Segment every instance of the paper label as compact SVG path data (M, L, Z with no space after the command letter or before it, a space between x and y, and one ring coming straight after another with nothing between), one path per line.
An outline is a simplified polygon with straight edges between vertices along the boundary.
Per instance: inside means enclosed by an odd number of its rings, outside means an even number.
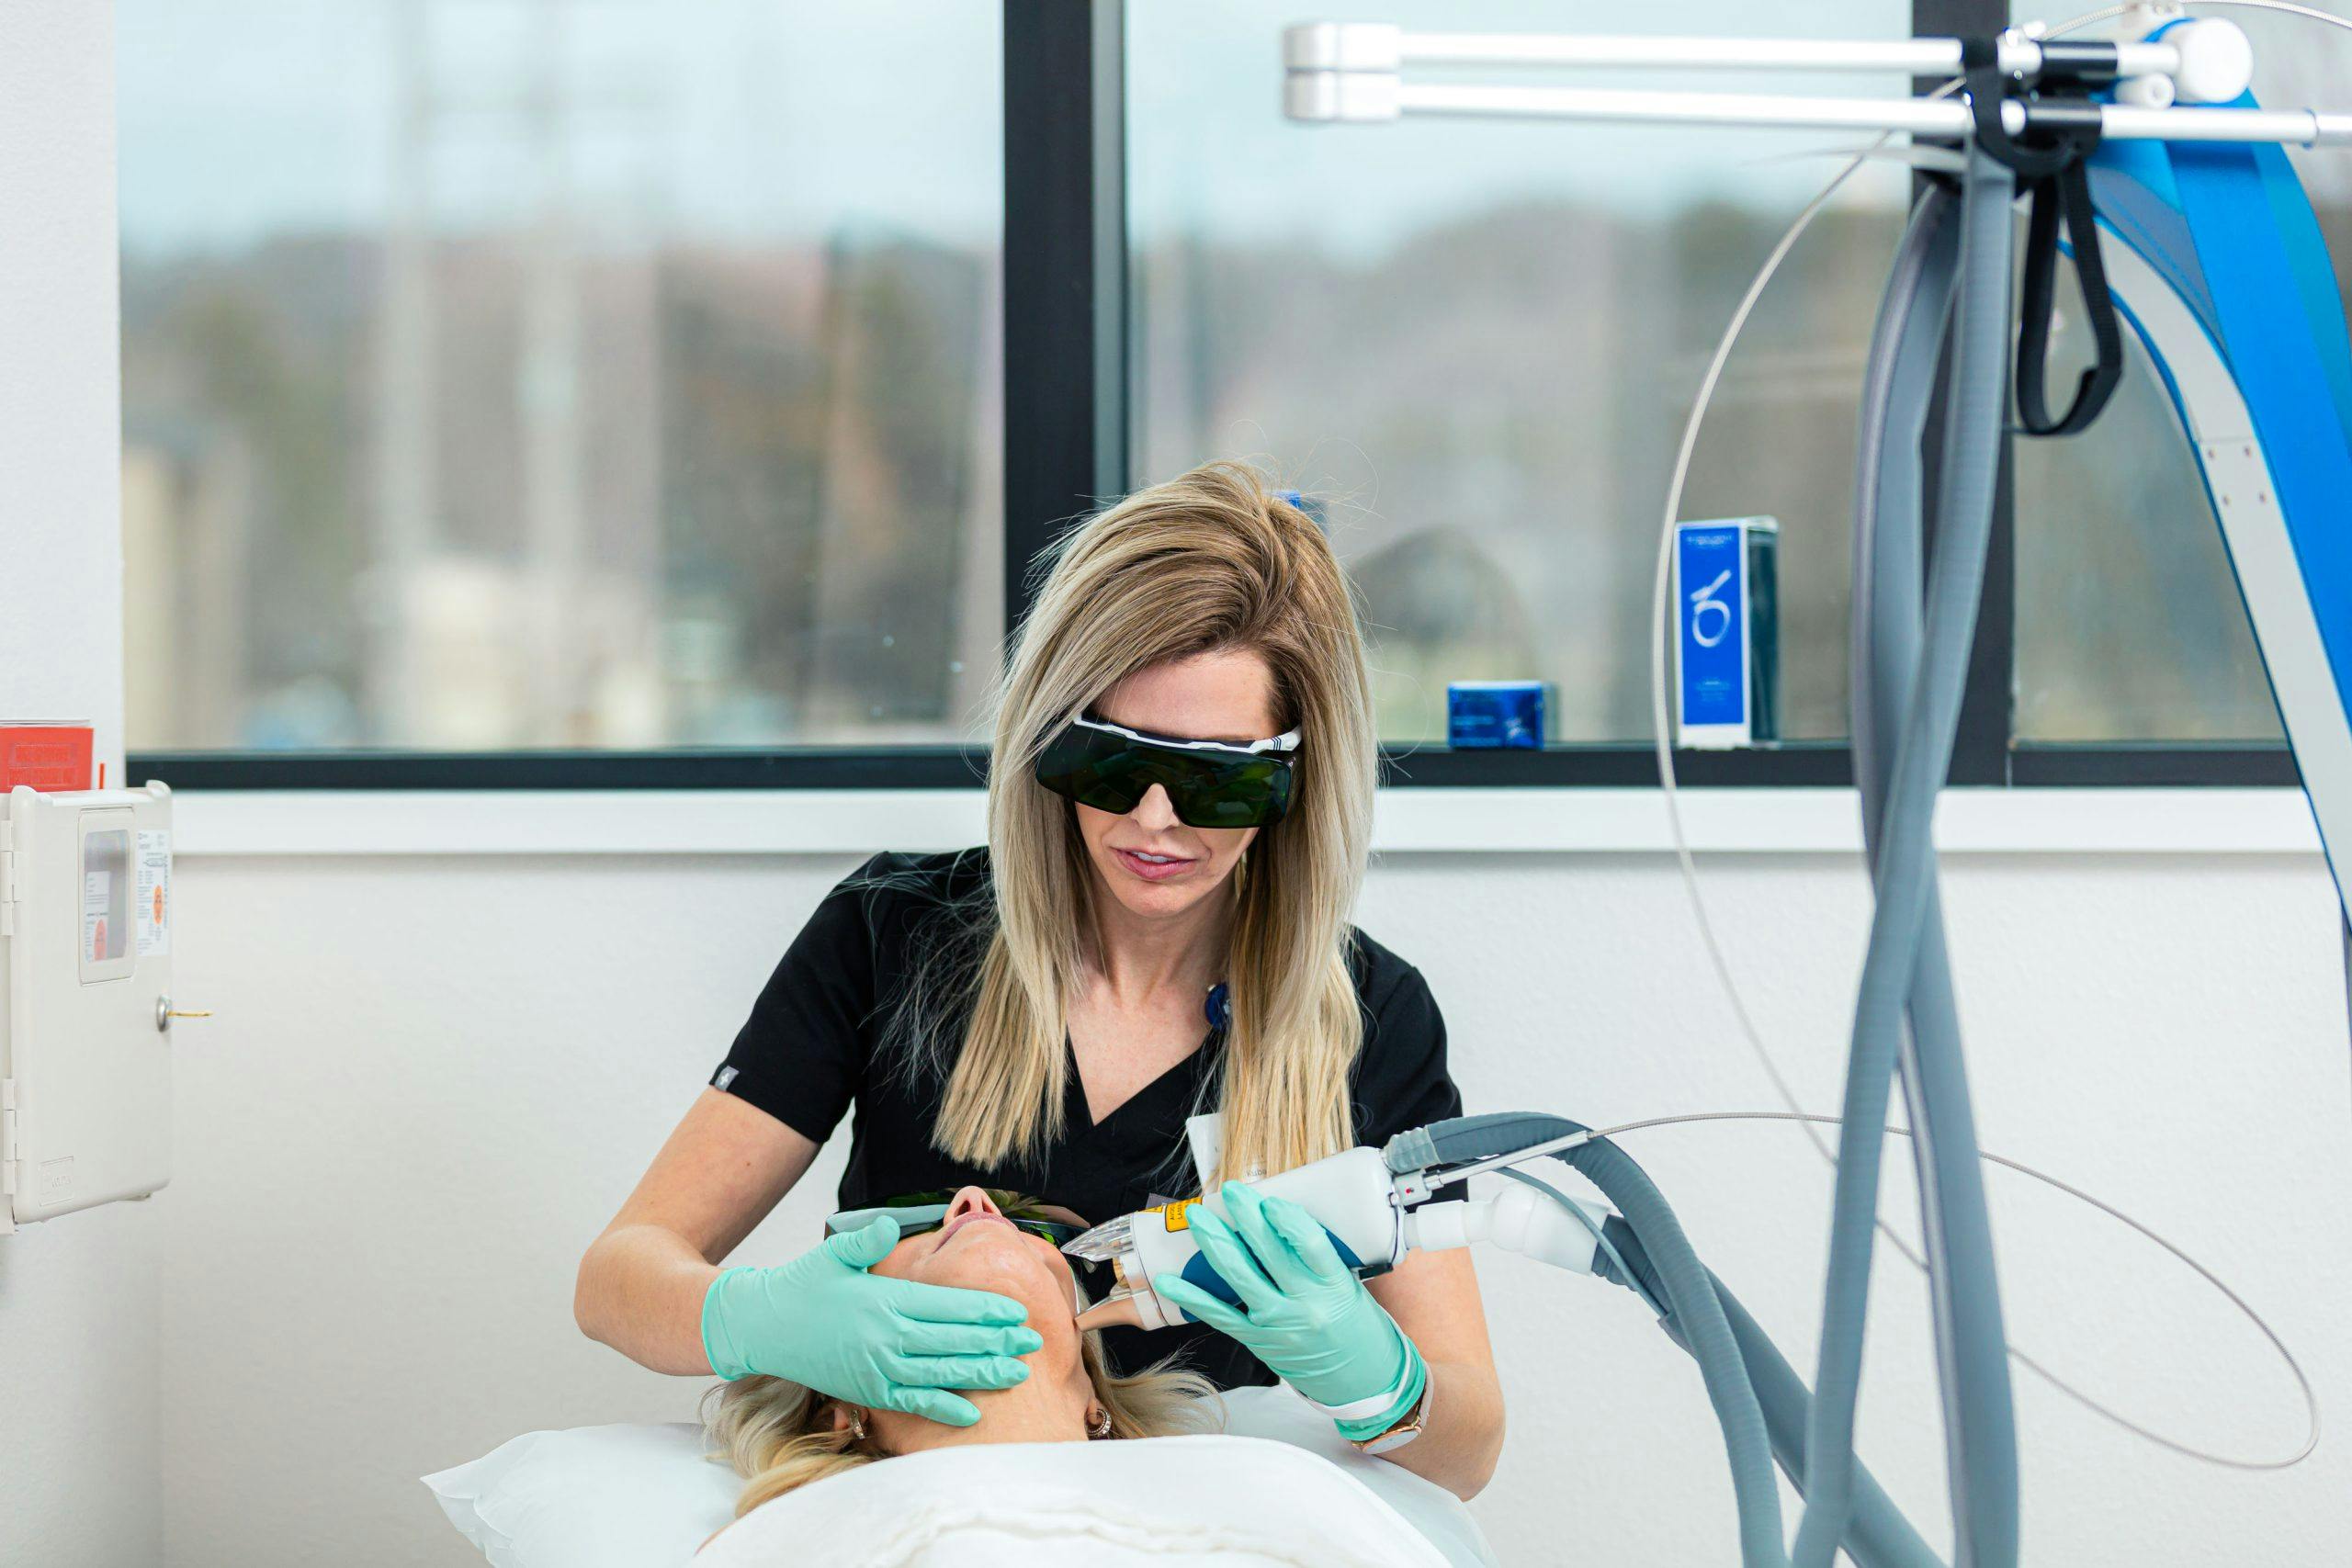
M87 870L85 874L83 953L93 962L102 962L109 957L107 919L112 894L112 873L105 870Z
M137 956L170 954L171 835L168 829L141 829L137 834L134 905Z

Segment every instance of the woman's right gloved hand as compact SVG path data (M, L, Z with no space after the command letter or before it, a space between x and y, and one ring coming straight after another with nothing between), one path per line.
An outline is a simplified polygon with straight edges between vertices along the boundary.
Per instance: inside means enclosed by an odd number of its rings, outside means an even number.
M1042 1347L1023 1303L1008 1296L873 1275L867 1270L888 1254L899 1239L898 1221L886 1214L858 1231L833 1235L813 1250L777 1268L736 1268L720 1273L707 1292L700 1325L712 1370L729 1382L757 1372L785 1378L831 1396L967 1427L978 1419L978 1408L950 1389L1003 1389L1026 1379L1029 1368L1017 1358Z

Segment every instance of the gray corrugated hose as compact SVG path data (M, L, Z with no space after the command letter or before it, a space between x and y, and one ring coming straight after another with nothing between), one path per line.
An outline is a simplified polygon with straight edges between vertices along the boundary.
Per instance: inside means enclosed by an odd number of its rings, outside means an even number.
M1866 1319L1884 1111L1930 914L1933 806L1950 761L1983 581L2006 397L2014 182L2009 170L1972 149L1962 200L1958 307L1952 328L1952 365L1939 500L1939 547L1928 584L1924 649L1905 699L1878 825L1873 879L1876 910L1864 961L1850 1043L1815 1389L1805 1443L1807 1503L1791 1556L1797 1568L1830 1568L1854 1503L1853 1427ZM1971 1527L1969 1547L1985 1565L2015 1561L2015 1508L2007 1508L2006 1556L1999 1539L2002 1509L1996 1504ZM1986 1452L1968 1449L1967 1460L1993 1465L2001 1445L1981 1431ZM1943 1292L1956 1312L1962 1293L1947 1269ZM1934 1172L1948 1177L1950 1162L1939 1158ZM1973 1144L1951 1154L1974 1159ZM1998 1368L2006 1404L2006 1359Z
M1872 1568L1924 1568L1937 1560L1859 1465L1852 1445L1887 1099L1899 1059L1917 1145L1960 1562L1966 1568L2011 1568L2018 1556L2017 1460L2006 1347L1935 876L1932 807L1950 761L1983 581L2007 394L2013 175L1972 148L1960 197L1931 188L1912 216L1873 335L1858 455L1853 654L1855 755L1876 905L1851 1033L1815 1392L1810 1396L1776 1348L1698 1260L1665 1200L1628 1156L1602 1140L1561 1152L1623 1211L1644 1287L1666 1303L1668 1329L1697 1359L1722 1426L1739 1510L1743 1562L1828 1568L1841 1543ZM1454 1119L1391 1141L1392 1169L1487 1157L1582 1129L1565 1118L1519 1113ZM1920 447L1949 298L1955 299L1936 558L1921 620ZM1782 1544L1774 1460L1801 1470L1805 1506L1792 1552Z
M1786 1562L1774 1461L1802 1488L1804 1435L1809 1397L1801 1380L1729 1291L1700 1262L1668 1202L1635 1160L1604 1139L1560 1152L1556 1156L1585 1174L1622 1212L1605 1223L1606 1245L1595 1257L1595 1272L1667 1307L1660 1324L1696 1361L1724 1430L1740 1520L1742 1560L1747 1568L1767 1568ZM1488 1157L1588 1129L1574 1120L1538 1113L1499 1113L1453 1119L1396 1135L1383 1151L1390 1169L1405 1170ZM1843 1545L1862 1568L1940 1568L1940 1561L1864 1470L1856 1481L1857 1501ZM1544 1181L1511 1168L1504 1173L1565 1199Z
M2011 1388L1985 1202L1933 858L1928 862L1925 912L1898 1064L1913 1139L1945 1421L1948 1484L1955 1525L1954 1562L1963 1568L2006 1568L2018 1555L2018 1473ZM1853 539L1852 735L1868 859L1876 865L1892 757L1879 737L1897 732L1920 658L1921 446L1948 310L1956 245L1956 196L1934 184L1916 207L1873 335L1860 421Z

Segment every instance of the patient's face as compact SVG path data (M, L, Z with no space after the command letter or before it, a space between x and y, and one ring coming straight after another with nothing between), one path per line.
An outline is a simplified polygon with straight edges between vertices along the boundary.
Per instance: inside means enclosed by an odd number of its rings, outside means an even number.
M1007 1393L1026 1394L1031 1401L1065 1402L1080 1416L1091 1399L1091 1385L1082 1363L1080 1336L1075 1321L1079 1292L1068 1258L1048 1240L1013 1226L980 1187L961 1188L938 1229L903 1239L870 1271L929 1284L994 1292L1020 1301L1027 1309L1029 1325L1044 1341L1041 1348L1022 1359L1031 1367L1030 1379ZM987 1424L988 1393L978 1397Z
M1077 1287L1067 1258L1050 1241L1012 1225L981 1188L967 1185L957 1191L939 1228L901 1240L871 1272L933 1284L993 1292L1016 1298L1031 1308L1031 1326L1046 1336L1057 1328L1070 1330L1069 1344L1074 1347Z

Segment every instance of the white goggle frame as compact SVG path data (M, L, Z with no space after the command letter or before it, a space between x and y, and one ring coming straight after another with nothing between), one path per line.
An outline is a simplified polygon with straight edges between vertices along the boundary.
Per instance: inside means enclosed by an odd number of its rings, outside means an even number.
M1144 732L1109 722L1080 716L1073 720L1075 727L1114 734L1142 744L1166 749L1252 757L1265 755L1286 756L1298 750L1303 734L1297 728L1272 738L1245 743L1204 739L1184 739Z

